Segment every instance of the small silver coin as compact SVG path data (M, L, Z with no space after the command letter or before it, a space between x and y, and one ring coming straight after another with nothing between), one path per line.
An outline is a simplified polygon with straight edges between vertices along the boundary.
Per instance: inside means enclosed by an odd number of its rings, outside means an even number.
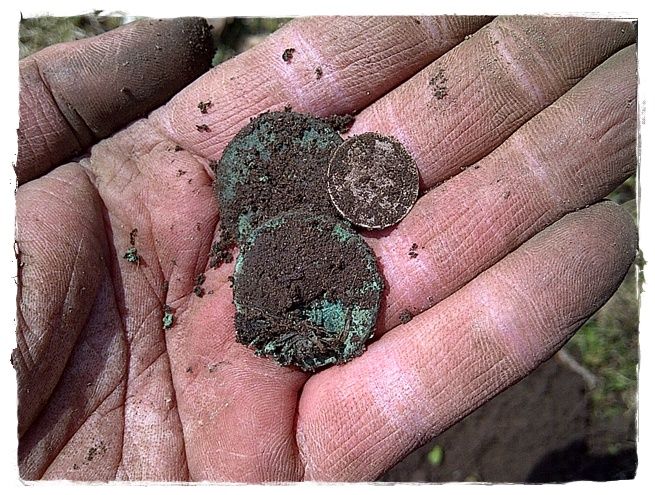
M416 164L402 144L393 138L375 133L364 133L348 139L336 149L330 161L328 171L328 190L332 203L343 217L355 225L372 230L384 229L401 221L409 212L417 200L419 191L419 176Z

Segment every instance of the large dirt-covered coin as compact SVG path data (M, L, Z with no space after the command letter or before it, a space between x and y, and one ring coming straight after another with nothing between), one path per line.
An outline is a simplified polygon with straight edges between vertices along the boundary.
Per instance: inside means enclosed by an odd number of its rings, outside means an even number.
M222 227L229 237L240 243L257 227L269 219L300 206L311 214L337 213L331 203L326 187L328 163L334 151L344 141L328 121L293 112L269 112L255 118L237 134L227 146L220 160L215 166L217 194Z
M384 284L377 267L375 256L365 241L344 222L333 216L310 214L302 210L283 214L268 221L253 231L242 247L235 266L234 277L234 301L236 308L235 322L237 341L253 348L258 355L269 356L282 365L294 365L306 371L313 371L324 366L346 362L361 354L373 334Z

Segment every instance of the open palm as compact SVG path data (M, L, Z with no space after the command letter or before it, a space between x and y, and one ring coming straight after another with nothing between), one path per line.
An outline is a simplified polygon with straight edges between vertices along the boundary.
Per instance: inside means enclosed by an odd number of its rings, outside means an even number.
M599 201L635 170L636 90L635 32L631 23L598 20L446 17L442 18L296 19L255 48L206 73L157 110L98 143L77 163L65 163L72 151L122 125L102 111L103 102L139 92L127 86L112 94L89 91L84 79L102 90L102 75L91 74L95 57L112 63L157 49L158 43L142 22L85 42L57 47L22 62L20 186L17 195L17 244L19 260L18 345L13 357L19 380L19 465L22 478L274 481L279 480L370 480L549 358L616 289L634 256L637 237L631 219L617 205ZM316 115L359 112L350 134L372 131L395 136L408 148L420 167L422 197L399 226L366 237L377 256L387 286L375 340L360 358L312 375L279 366L234 341L231 264L210 268L209 252L218 232L219 217L210 163L251 116L287 106ZM185 64L182 51L132 77L142 87ZM65 57L83 61L65 88L52 68ZM193 19L170 27L171 39L186 47ZM205 273L204 297L194 294L197 276ZM163 329L164 307L174 314L173 326ZM140 261L133 264L123 256L133 245ZM400 314L409 311L415 318L400 326ZM87 106L95 111L96 123L84 116ZM287 48L295 48L291 61L280 57ZM198 103L212 102L203 114ZM180 79L196 77L181 70Z

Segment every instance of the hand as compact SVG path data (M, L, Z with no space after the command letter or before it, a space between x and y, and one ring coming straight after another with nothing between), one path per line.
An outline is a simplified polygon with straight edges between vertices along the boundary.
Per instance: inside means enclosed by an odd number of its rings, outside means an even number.
M636 227L619 206L600 200L635 171L636 99L635 33L631 23L559 18L319 18L294 20L258 46L208 72L151 115L98 142L84 159L65 164L72 154L124 125L130 93L153 108L191 79L208 63L204 56L189 62L184 47L206 36L177 24L167 25L165 56L156 63L136 65L157 52L158 38L147 23L128 27L130 37L109 33L89 41L55 47L21 63L21 151L17 168L17 247L19 254L18 347L13 356L19 383L19 466L23 478L274 481L279 480L373 480L404 456L546 361L616 289L636 253ZM397 137L417 160L423 195L403 223L379 234L364 234L378 257L387 286L376 339L363 355L349 363L309 375L256 356L234 339L230 264L211 270L207 259L219 219L209 164L252 115L288 106L317 116L360 111L350 134L373 131ZM195 278L205 272L204 297L194 295ZM162 329L165 304L172 308L174 326ZM137 248L139 264L123 258L130 247ZM398 324L404 309L415 315L408 324ZM280 58L286 47L296 50L290 63ZM110 67L106 77L86 67ZM125 91L117 90L116 74L123 75ZM197 106L211 100L206 115ZM416 242L418 257L407 255ZM121 72L125 61L135 72Z

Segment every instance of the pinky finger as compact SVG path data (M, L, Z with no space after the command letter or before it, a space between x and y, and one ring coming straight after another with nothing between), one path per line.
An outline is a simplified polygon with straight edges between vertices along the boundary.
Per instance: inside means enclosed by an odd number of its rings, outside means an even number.
M419 445L426 442L506 388L521 379L556 352L572 335L616 290L634 258L637 240L634 223L622 207L606 202L568 215L530 240L458 291L406 325L398 327L373 344L363 356L344 366L332 368L311 378L305 386L299 406L298 429L298 446L305 465L305 478L327 480L374 479Z

